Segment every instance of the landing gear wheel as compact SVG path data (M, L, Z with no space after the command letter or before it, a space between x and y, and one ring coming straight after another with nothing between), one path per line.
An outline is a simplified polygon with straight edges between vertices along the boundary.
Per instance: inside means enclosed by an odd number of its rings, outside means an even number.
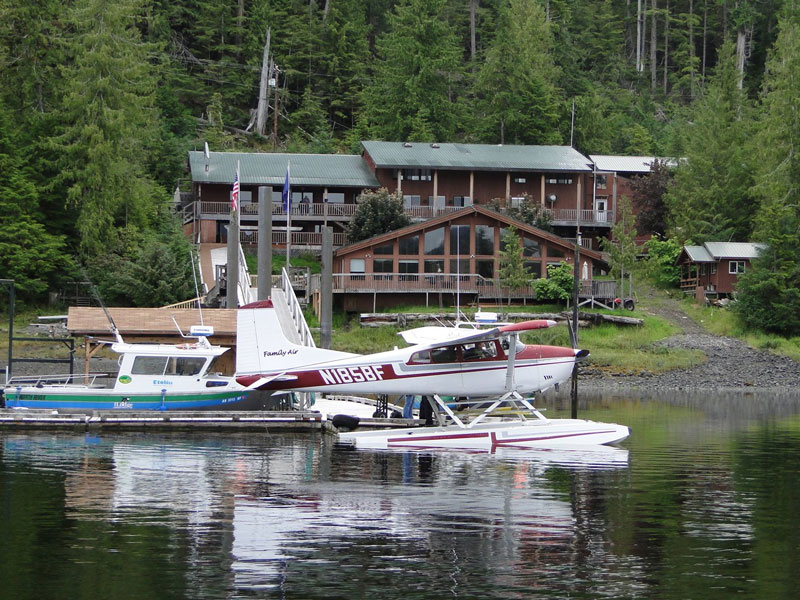
M626 299L624 303L624 308L630 311L633 311L635 307L635 304L633 299Z

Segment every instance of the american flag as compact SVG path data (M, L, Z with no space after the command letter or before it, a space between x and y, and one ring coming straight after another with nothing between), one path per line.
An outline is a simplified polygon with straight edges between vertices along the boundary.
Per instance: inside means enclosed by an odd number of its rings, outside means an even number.
M239 164L237 161L237 167L235 177L233 184L231 195L231 207L232 211L237 211L238 209L240 189Z

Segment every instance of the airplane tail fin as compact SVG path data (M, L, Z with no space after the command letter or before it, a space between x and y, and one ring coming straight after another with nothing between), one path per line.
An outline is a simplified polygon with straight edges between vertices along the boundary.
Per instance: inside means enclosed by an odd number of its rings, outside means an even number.
M292 369L301 368L318 363L353 356L348 353L300 345L291 342L284 334L275 309L270 300L243 305L237 312L237 337L236 370L237 375L282 372Z

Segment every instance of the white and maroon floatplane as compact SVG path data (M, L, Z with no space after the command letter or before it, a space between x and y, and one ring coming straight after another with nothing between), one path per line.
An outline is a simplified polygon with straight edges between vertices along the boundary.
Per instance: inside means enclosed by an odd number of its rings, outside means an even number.
M615 443L627 437L630 431L626 426L575 419L548 419L531 404L531 396L569 380L576 362L587 356L589 351L557 346L524 344L518 339L521 332L556 326L553 320L536 320L500 325L484 330L459 327L422 327L399 333L410 346L375 354L361 355L294 344L283 336L274 309L263 303L255 303L238 310L237 382L249 389L349 394L418 395L430 400L420 406L424 414L430 406L430 418L435 426L375 431L353 431L339 433L340 441L360 446L381 447L396 446L482 448L501 446L536 447L563 447ZM467 408L466 412L452 409L442 396L455 397L460 408Z

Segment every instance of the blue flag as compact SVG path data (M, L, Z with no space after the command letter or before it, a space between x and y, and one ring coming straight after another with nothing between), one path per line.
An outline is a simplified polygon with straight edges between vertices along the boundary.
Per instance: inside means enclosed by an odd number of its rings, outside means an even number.
M287 170L284 184L282 194L283 207L286 215L290 214L291 207L291 200L290 177L290 164L287 164Z

